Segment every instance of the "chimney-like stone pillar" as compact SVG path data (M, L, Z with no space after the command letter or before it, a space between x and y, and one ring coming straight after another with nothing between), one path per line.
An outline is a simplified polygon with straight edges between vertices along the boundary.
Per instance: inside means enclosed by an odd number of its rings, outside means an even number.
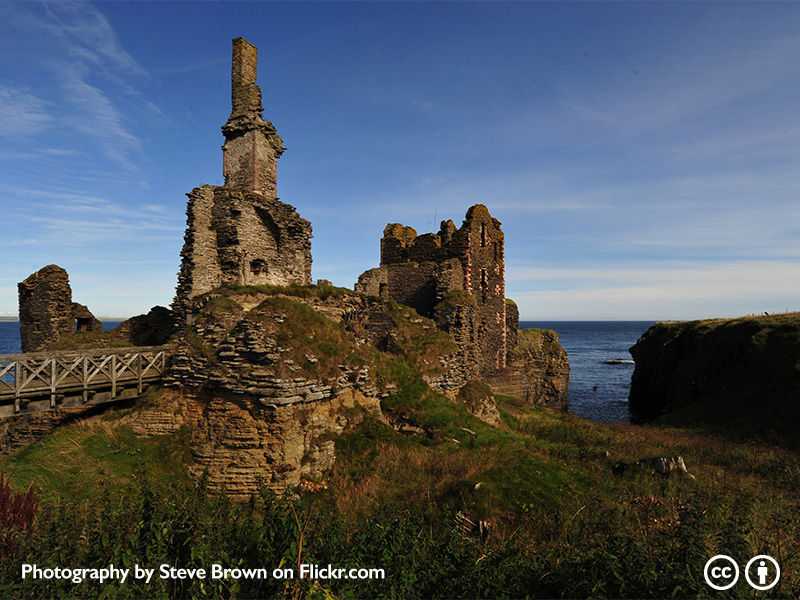
M262 93L257 83L257 48L242 37L233 39L231 79L232 110L228 120L222 129L226 141L223 146L223 171L226 187L237 190L259 192L271 199L277 198L277 161L284 149L283 142L272 123L263 119Z
M259 87L256 83L257 73L257 48L242 37L233 40L231 79L232 111L231 118L251 114L256 117L260 117L263 109L261 102L261 92Z

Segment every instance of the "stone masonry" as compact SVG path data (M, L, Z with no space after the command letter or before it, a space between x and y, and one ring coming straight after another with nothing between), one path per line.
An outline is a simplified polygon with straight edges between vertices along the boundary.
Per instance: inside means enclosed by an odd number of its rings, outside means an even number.
M232 76L232 111L222 130L225 140L223 148L224 186L202 185L188 194L187 223L177 288L173 308L177 319L182 322L188 317L190 300L223 285L309 285L311 281L311 224L300 216L293 207L280 201L277 195L277 161L284 150L283 142L272 123L264 119L261 90L256 83L257 53L256 47L242 37L233 40Z
M422 315L436 320L443 329L453 334L467 362L475 367L476 375L489 375L505 369L508 355L504 270L504 239L500 224L483 204L476 204L469 209L460 229L451 220L443 221L439 232L418 235L413 228L397 224L386 225L381 243L381 266L363 273L355 287L357 291L368 295L386 297L414 308Z
M63 336L77 332L102 330L102 325L86 306L72 302L72 293L67 272L59 266L52 264L44 267L18 284L19 314L22 352L33 352L43 350Z

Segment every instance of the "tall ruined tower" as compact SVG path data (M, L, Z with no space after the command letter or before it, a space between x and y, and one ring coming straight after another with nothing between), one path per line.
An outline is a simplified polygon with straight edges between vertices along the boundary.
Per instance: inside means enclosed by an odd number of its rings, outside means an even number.
M273 123L263 118L262 94L257 82L257 48L242 37L233 41L231 77L231 113L222 130L225 140L223 147L224 186L202 185L188 194L187 225L173 310L180 321L190 320L192 299L224 285L308 285L311 281L311 224L300 216L293 207L280 201L277 195L277 161L286 148Z
M277 161L285 149L282 140L272 123L263 119L262 93L256 82L257 70L257 48L243 38L235 38L233 42L231 79L232 111L222 130L225 140L223 147L223 171L226 187L239 190L260 192L269 199L277 198Z
M472 375L491 375L506 368L509 349L508 329L516 329L516 320L512 314L510 323L505 299L504 236L501 225L481 203L470 207L460 229L450 220L442 222L438 233L418 234L413 228L394 223L386 226L381 241L381 265L360 275L355 290L370 295L387 297L414 308L421 314L435 319L441 328L452 333L460 347L462 356Z

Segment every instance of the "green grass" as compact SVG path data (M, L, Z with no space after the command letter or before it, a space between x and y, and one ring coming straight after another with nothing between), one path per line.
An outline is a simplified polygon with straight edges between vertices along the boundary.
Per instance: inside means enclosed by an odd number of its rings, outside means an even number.
M139 472L146 470L165 486L189 482L185 467L189 459L187 433L182 431L173 435L157 438L139 438L131 430L110 417L97 417L60 428L38 442L30 445L8 456L0 457L0 471L6 473L15 487L25 489L32 485L46 499L88 500L105 489L122 493L125 487L133 482Z
M427 361L435 360L437 333L423 328L430 323L395 305L388 308L400 323L399 350L394 354L354 346L353 337L338 324L284 293L265 298L244 316L274 328L280 344L293 348L286 354L300 365L306 352L317 355L316 376L335 371L341 362L373 365L380 382L398 385L381 403L387 422L370 418L335 440L337 457L326 493L303 495L290 513L289 525L297 525L297 510L307 510L316 520L304 540L314 560L370 561L388 565L395 579L409 584L404 590L443 596L456 594L439 582L466 582L457 594L486 597L533 595L539 597L699 597L703 592L702 567L708 557L720 552L746 558L761 552L774 555L783 565L784 579L774 597L796 597L800 589L800 558L795 547L800 536L800 453L768 441L742 437L737 443L713 428L600 424L508 397L496 396L503 424L494 428L469 414L463 402L480 399L486 388L479 384L468 386L459 402L431 390L421 378ZM264 560L264 544L276 544L275 560L295 560L300 545L291 528L275 535L281 513L269 513L269 500L256 508L207 505L204 499L176 497L190 488L184 466L190 458L187 430L162 438L138 439L120 418L97 417L62 428L37 443L0 460L0 468L20 490L33 484L48 502L57 499L84 504L104 492L120 499L117 526L137 530L139 516L129 517L126 501L146 471L154 485L158 509L145 520L154 546L164 557L196 550L216 560L249 562ZM678 475L667 478L633 465L642 458L681 455L694 478ZM488 524L488 537L483 542L452 537L453 515L459 511ZM333 585L343 597L374 596L377 590ZM400 433L391 426L400 422L417 426L413 433ZM217 309L239 311L224 294ZM86 522L102 530L103 523L87 509ZM222 560L214 552L236 536ZM618 475L613 471L618 462L630 466ZM422 585L429 569L436 584ZM748 597L741 585L730 597ZM149 507L146 493L137 503ZM250 554L238 554L245 543ZM196 515L190 507L206 507Z
M668 597L695 597L703 591L702 566L708 557L720 552L746 558L760 552L776 555L784 569L784 579L774 597L792 597L799 588L796 540L800 538L800 505L795 491L800 483L800 455L786 449L753 442L734 444L711 433L659 426L603 425L506 397L496 398L505 425L493 429L467 413L462 405L428 390L409 367L396 393L383 401L384 412L423 426L424 433L404 434L373 418L336 439L337 458L327 492L302 498L296 510L318 515L321 536L309 529L307 542L315 559L328 560L346 555L356 562L367 559L388 565L399 578L417 572L395 553L431 552L424 563L437 565L448 535L457 510L488 524L490 533L484 545L467 544L481 555L452 559L451 578L478 577L499 587L472 592L476 596L530 593L537 597ZM62 428L40 442L1 460L0 467L21 490L33 483L48 501L56 498L85 503L104 491L125 499L140 481L139 472L148 471L157 497L171 498L186 480L183 466L188 457L187 432L155 439L137 439L119 418L97 417ZM272 532L272 522L241 524L254 513L225 507L213 516L217 523L185 524L196 518L177 507L171 517L187 532L202 532L203 537L237 535L255 526ZM682 455L695 479L683 476L665 478L642 469L630 469L620 476L612 473L614 463L678 454ZM411 528L401 545L388 533L396 520ZM261 555L256 545L245 558L232 547L225 560L257 561ZM166 507L195 502L179 498L156 503ZM375 593L358 587L347 594ZM363 543L365 555L344 548L357 548Z
M310 298L314 297L324 300L330 297L340 297L355 293L350 289L327 285L309 285L305 286L296 284L292 284L287 286L269 285L257 285L253 286L233 285L225 286L216 291L226 294L256 294L279 295L291 296L303 298Z
M93 331L77 332L63 335L57 340L48 346L48 350L53 351L61 351L85 349L114 348L121 348L135 346L127 336L116 330L110 331Z

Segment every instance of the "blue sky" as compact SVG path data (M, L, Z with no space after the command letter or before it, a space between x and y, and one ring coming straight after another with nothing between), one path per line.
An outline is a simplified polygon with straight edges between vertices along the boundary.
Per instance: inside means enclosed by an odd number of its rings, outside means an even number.
M289 147L279 165L279 195L313 223L314 275L351 287L358 273L378 263L380 233L387 222L404 222L421 232L435 230L443 217L460 221L469 205L483 201L503 224L506 235L508 295L517 299L525 319L678 319L800 309L800 60L800 6L787 3L638 3L390 4L34 3L0 4L0 314L16 314L16 283L45 264L58 263L70 272L74 298L103 315L126 316L172 301L185 220L185 194L198 184L221 183L221 127L229 112L230 39L242 34L258 46L266 116L274 122Z

